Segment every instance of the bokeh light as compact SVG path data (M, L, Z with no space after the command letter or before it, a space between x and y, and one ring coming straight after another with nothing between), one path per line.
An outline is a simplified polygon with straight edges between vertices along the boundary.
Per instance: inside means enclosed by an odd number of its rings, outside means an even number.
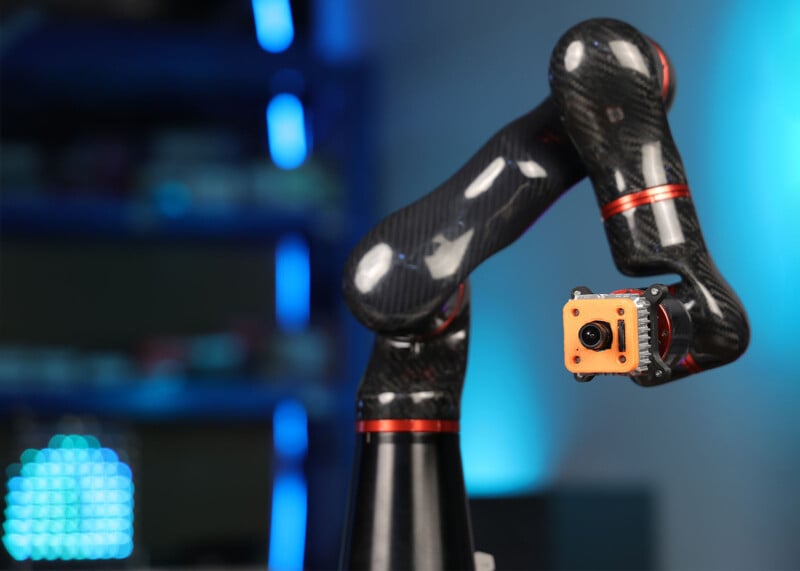
M131 555L133 548L133 521L134 489L131 470L112 449L101 447L98 439L90 435L69 435L57 434L51 438L46 449L26 449L21 455L20 463L10 465L8 472L5 518L3 526L3 543L14 560L124 559Z
M291 9L290 0L252 0L252 5L257 38L260 45L265 51L272 53L279 53L288 49L294 38L294 26Z
M303 466L308 447L308 420L306 410L301 403L292 399L288 399L277 403L273 415L273 433L275 470L272 501L269 548L268 569L275 571L301 571L304 567L304 559L308 510L308 492Z
M266 112L268 143L270 154L275 165L281 169L290 170L297 168L306 160L309 152L309 145L305 120L305 110L297 96L289 93L280 93L269 102Z
M276 319L280 328L287 332L297 332L302 330L308 325L310 317L311 271L309 245L302 236L295 234L289 234L281 238L276 245L275 254L275 303Z

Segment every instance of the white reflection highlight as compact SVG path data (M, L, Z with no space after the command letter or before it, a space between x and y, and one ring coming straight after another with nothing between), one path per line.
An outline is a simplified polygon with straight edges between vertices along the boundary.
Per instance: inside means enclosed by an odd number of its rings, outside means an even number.
M517 164L521 173L528 178L543 178L547 177L547 171L539 164L532 160L518 162Z
M635 215L636 209L629 209L621 213L626 220L631 234L635 233L636 227L636 220Z
M386 341L392 346L396 348L406 350L411 348L413 343L407 339L399 338L391 338Z
M486 192L505 168L506 160L502 157L497 157L472 181L465 191L464 195L466 199L472 199Z
M620 170L616 168L614 173L615 179L617 190L621 193L626 190L626 182Z
M581 64L585 51L583 42L579 40L574 40L567 48L564 58L564 63L566 71L570 72L577 68Z
M411 393L410 395L413 403L418 404L424 402L424 401L433 399L436 395L436 391L418 391L420 392Z
M662 246L670 246L680 244L686 241L683 233L674 200L668 200L656 202L651 204L652 210Z
M391 267L393 255L392 247L385 243L379 243L369 250L362 258L358 264L354 281L357 289L363 293L369 293L388 272Z
M463 342L466 338L466 331L461 330L447 336L446 342L450 348L455 347L461 342Z
M456 273L462 261L467 248L474 234L474 229L471 229L454 240L447 240L441 232L432 239L433 243L438 246L435 252L431 255L425 257L425 263L428 268L431 275L435 279L442 279L450 276Z
M660 141L656 141L643 144L641 149L642 171L645 183L647 187L659 186L667 183L666 173L664 168L662 151Z
M676 209L675 204L673 200L654 202L651 206L662 246L669 246L684 243L685 239ZM653 187L667 184L666 172L664 166L662 148L659 140L641 145L641 168L646 187Z
M721 318L723 317L722 311L715 299L706 286L702 284L698 279L697 284L706 300L709 308L714 314Z
M375 507L374 516L372 523L372 535L371 540L373 561L391 561L391 554L388 548L394 544L384 539L395 531L396 517L394 510L397 505L395 502L387 501L380 495ZM398 455L392 446L377 446L377 463L382 469L377 471L377 475L375 483L376 489L383 490L395 490L394 477L400 471L394 469ZM369 432L366 436L369 440Z
M638 72L648 77L650 76L644 57L636 45L624 40L615 40L609 42L609 46L621 66Z

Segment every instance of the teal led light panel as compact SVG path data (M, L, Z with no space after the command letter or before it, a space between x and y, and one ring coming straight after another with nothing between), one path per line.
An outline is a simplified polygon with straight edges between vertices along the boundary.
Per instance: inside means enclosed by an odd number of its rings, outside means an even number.
M42 560L123 559L131 555L133 548L133 486L131 470L112 449L102 447L95 436L58 434L52 437L47 448L24 450L18 464L13 464L8 470L5 518L3 525L3 544L14 560Z

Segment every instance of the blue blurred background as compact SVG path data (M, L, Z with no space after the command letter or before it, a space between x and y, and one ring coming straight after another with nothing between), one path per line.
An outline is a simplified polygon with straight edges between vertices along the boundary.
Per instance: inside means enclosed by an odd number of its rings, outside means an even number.
M4 3L0 28L2 111L0 227L0 454L11 479L57 453L43 452L78 439L51 439L54 434L92 434L130 468L136 488L129 549L123 540L101 557L125 566L218 563L313 569L334 565L349 477L353 394L370 349L370 336L349 317L339 298L339 271L350 247L376 220L428 192L455 171L498 128L538 104L548 92L546 71L551 49L566 28L599 15L624 19L661 43L676 68L679 89L670 116L710 251L749 311L753 341L745 356L733 365L648 391L611 376L578 386L560 363L560 310L571 287L585 283L597 292L642 284L615 271L590 186L585 181L565 196L517 243L484 264L473 276L473 331L463 409L462 446L468 489L473 497L517 496L571 488L645 489L653 499L656 569L791 569L800 567L800 512L797 402L793 287L800 277L800 125L800 6L792 0L647 3L630 1L466 2L335 0L170 3L85 1ZM3 522L22 514L26 498L9 486ZM26 533L5 528L8 566Z

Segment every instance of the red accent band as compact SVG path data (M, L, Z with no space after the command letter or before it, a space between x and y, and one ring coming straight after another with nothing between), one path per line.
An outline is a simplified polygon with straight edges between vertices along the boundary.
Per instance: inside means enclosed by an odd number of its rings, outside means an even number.
M429 334L425 335L426 338L430 338L435 337L446 330L457 316L460 313L464 299L466 289L464 283L458 285L458 292L456 304L452 311L438 328Z
M409 419L384 419L380 420L365 420L356 422L356 433L391 432L423 432L446 433L455 433L459 432L459 421L449 420Z
M670 72L668 60L659 45L655 42L651 40L651 41L655 48L659 57L662 67L662 99L666 102L668 91L669 93L670 79Z
M638 192L619 197L603 206L601 210L601 214L603 221L623 212L641 206L671 199L686 197L690 197L690 192L688 186L684 184L667 184L649 188Z
M665 361L671 346L673 334L672 331L672 324L670 316L662 304L658 304L658 321L657 330L659 351L661 359Z
M701 372L703 369L697 364L692 355L688 353L681 363L686 370L693 374Z

